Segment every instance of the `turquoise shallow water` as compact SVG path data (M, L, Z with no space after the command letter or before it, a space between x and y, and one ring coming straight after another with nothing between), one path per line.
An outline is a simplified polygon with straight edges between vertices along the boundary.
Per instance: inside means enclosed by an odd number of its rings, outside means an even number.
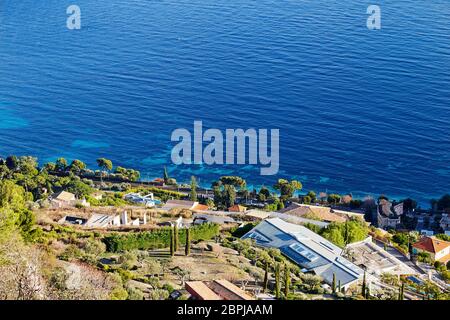
M280 177L299 178L307 190L353 193L360 196L385 193L393 197L414 197L424 204L450 190L450 106L450 2L443 0L428 2L415 0L379 1L382 9L382 31L370 32L366 27L366 3L354 0L345 1L201 0L120 0L76 1L82 11L82 30L67 31L65 9L74 2L65 0L23 1L3 0L0 4L0 155L31 154L46 162L59 156L82 159L94 167L96 157L109 157L116 164L141 169L144 179L161 175L162 167L167 163L170 173L185 181L194 173L203 185L223 174L241 174L254 185L273 184L276 177L260 177L258 168L250 166L170 166L170 133L177 128L192 128L194 120L203 120L204 126L211 128L280 128Z

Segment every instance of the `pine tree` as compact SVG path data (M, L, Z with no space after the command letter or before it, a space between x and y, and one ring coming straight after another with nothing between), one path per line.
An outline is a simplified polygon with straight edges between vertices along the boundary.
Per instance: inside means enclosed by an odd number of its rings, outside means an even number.
M190 229L188 227L186 230L186 238L185 251L185 255L188 256L190 255L190 251L191 241Z
M290 280L290 270L287 264L285 264L284 267L284 272L285 280L284 278L285 284L285 290L284 295L286 300L289 294Z
M269 264L266 260L265 268L265 272L263 284L263 291L266 292L268 288L268 284L269 278L268 280L269 268Z
M279 263L276 264L275 273L275 295L277 299L280 297L280 267Z
M336 275L337 274L333 273L332 286L332 292L335 293L336 293Z

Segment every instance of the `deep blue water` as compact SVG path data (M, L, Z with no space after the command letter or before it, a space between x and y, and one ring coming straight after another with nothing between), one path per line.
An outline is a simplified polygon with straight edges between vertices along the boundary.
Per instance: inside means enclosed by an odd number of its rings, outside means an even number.
M223 174L238 174L247 178L252 185L273 184L277 177L260 177L258 168L242 167L170 166L170 133L177 128L192 128L194 120L203 120L204 126L214 128L280 128L280 176L302 180L305 190L351 193L357 196L386 194L395 198L410 196L427 205L429 199L450 191L450 2L446 0L421 1L413 0L377 1L382 10L382 30L370 32L366 27L366 8L371 3L353 0L342 1L324 0L307 1L281 0L40 0L1 0L0 5L0 155L29 154L38 156L42 163L61 156L71 159L78 158L93 166L97 157L109 157L115 164L141 169L144 178L160 177L163 166L167 164L172 175L183 181L195 174L203 185ZM66 28L66 8L74 3L80 6L82 13L82 30L71 31Z

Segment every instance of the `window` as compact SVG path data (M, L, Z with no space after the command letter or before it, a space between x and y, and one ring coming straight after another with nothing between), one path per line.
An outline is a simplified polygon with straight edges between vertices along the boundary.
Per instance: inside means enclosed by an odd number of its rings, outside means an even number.
M298 243L294 243L289 246L291 249L305 258L312 262L313 261L319 258L318 257L318 256L309 250L305 248L305 247Z
M262 235L255 232L252 232L247 235L247 238L253 239L257 241L264 242L270 242L270 239Z

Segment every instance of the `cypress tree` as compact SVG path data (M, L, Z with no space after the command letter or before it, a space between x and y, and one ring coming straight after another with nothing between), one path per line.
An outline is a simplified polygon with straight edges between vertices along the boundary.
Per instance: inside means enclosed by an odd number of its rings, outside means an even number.
M179 241L179 237L178 228L175 224L173 229L174 235L174 251L176 252L178 249Z
M284 265L285 287L285 291L284 293L285 295L286 300L289 294L290 280L290 270L287 264Z
M190 251L191 241L190 229L188 228L186 228L186 238L185 251L185 255L188 256L190 255Z
M401 287L399 287L399 293L398 300L404 300L404 284L403 281Z
M338 284L338 292L341 292L341 282L339 279Z
M364 272L362 287L361 294L364 297L366 294L366 272Z
M268 282L269 278L268 280L269 266L269 264L266 260L265 268L265 272L263 284L263 291L266 292L268 288Z
M167 184L169 180L169 176L167 170L166 166L165 168L164 166L164 173L163 180L164 178L164 183Z
M332 292L335 293L336 293L336 275L337 274L333 273L332 286Z
M197 201L197 190L196 192L197 186L197 182L194 176L192 176L191 179L191 183L190 200L193 201Z
M171 228L170 233L170 255L173 256L174 256L174 251L175 253L174 246L174 232L173 228Z
M275 273L275 295L277 299L280 297L280 267L279 263L276 264Z
M401 299L399 300L404 300L404 282L402 282L401 291Z

